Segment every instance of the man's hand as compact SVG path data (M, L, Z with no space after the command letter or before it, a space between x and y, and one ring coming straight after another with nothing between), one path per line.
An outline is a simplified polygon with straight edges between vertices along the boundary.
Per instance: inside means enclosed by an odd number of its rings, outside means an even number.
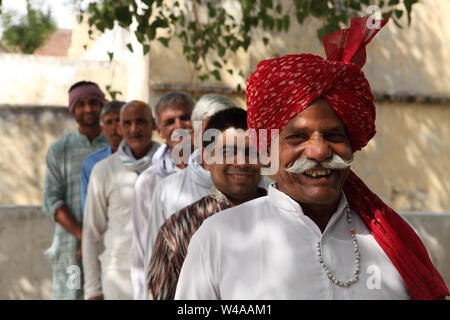
M76 256L78 260L81 260L82 258L82 248L80 243L80 246L76 252Z
M94 297L87 299L90 300L104 300L104 296L102 295Z
M56 210L55 215L55 221L65 228L65 229L76 237L78 241L81 241L82 235L82 229L81 225L77 222L70 212L66 205L62 206Z

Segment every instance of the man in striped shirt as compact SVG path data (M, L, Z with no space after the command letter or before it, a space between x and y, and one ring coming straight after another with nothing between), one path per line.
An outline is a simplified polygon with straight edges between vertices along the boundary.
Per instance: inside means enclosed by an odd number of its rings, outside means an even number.
M206 155L205 162L205 169L209 170L214 184L209 195L173 214L163 225L158 234L151 258L147 280L149 294L148 299L173 299L179 275L187 250L190 239L205 219L220 211L242 203L265 195L266 191L257 187L261 177L259 164L249 164L249 156L250 150L246 119L247 112L239 108L231 108L217 113L211 117L204 131L215 129L222 133L211 143L207 141L202 142L205 150L211 150L210 155ZM241 145L234 140L236 136L238 141L245 141L245 146ZM243 163L238 160L245 159Z

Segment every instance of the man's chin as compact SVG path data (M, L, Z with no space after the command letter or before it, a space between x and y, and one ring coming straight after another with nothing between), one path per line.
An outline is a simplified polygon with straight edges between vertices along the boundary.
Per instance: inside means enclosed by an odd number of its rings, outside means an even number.
M80 124L85 127L95 127L99 125L99 121L95 121L94 120L90 121L81 121Z
M298 202L302 203L314 205L327 205L335 203L340 199L342 191L340 190L324 188L312 188L309 190L305 190L303 197L299 197Z

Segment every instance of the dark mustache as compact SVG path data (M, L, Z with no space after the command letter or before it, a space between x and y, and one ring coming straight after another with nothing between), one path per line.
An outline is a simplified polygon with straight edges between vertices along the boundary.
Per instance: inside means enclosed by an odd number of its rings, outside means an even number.
M242 168L243 169L237 169L239 170L233 169L227 170L227 173L230 174L254 174L255 172L255 170Z

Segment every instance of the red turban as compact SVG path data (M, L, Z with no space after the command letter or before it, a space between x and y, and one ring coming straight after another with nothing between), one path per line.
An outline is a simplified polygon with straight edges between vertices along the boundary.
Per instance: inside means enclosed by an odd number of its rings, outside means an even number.
M324 38L323 42L328 59L309 54L288 55L262 61L258 64L256 70L247 81L247 89L246 93L248 116L248 127L255 129L281 129L294 117L319 97L324 98L337 114L348 130L351 145L354 152L363 148L375 134L375 113L374 98L367 80L361 68L365 62L365 46L379 30L366 28L367 17L360 19L353 18L349 29L339 31ZM380 24L380 28L387 22L386 18ZM267 142L270 144L270 135Z
M388 19L377 21L379 28L370 28L368 17L352 19L350 28L338 31L324 38L323 42L327 59L310 54L289 55L262 61L257 65L257 69L247 80L246 100L248 113L248 129L256 129L257 134L261 129L277 129L281 131L287 123L319 97L324 98L336 113L346 127L353 152L357 151L364 147L375 134L375 113L374 98L367 80L361 69L366 61L366 46ZM396 213L379 199L353 172L349 171L343 188L350 205L361 217L378 243L390 259L402 277L413 299L443 299L449 293L444 281L431 262L424 246L412 228ZM263 135L259 137L267 140L266 146L270 145L271 134L267 134L267 138ZM265 145L266 141L258 141L258 149Z

